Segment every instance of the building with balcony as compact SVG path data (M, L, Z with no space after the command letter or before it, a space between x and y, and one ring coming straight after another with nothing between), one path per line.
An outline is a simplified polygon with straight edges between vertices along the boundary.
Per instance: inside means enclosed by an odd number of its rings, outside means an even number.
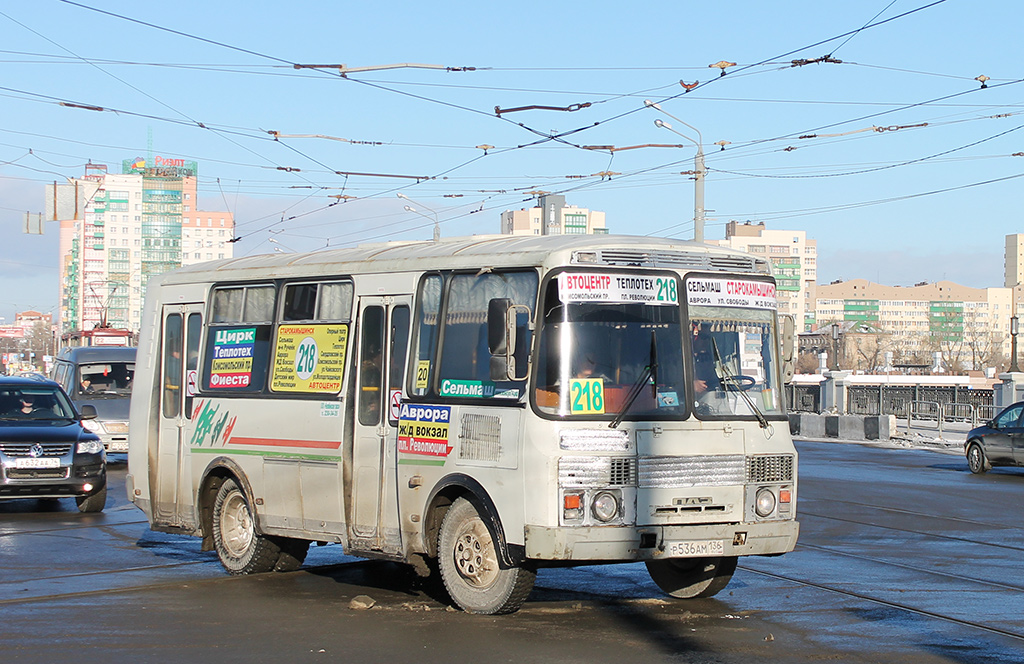
M729 221L726 227L726 239L708 242L749 252L769 262L777 284L779 313L792 316L799 330L810 331L815 325L815 313L817 266L817 246L815 240L806 238L806 231L782 230L768 230L763 222L757 224Z
M197 163L157 156L149 166L144 159L124 160L120 173L109 173L106 165L88 164L83 178L73 178L67 183L46 186L46 216L60 222L60 334L106 326L138 331L147 281L152 277L184 265L233 256L234 219L230 212L197 210Z
M973 288L946 281L932 283L922 282L910 287L881 285L861 279L818 285L815 313L818 326L857 322L869 325L878 331L879 345L899 356L940 354L946 371L978 370L1001 364L1010 354L1010 318L1016 314L1014 302L1024 296L1024 287Z
M605 224L605 213L574 206L566 205L564 195L544 195L539 197L537 206L518 210L507 210L501 214L501 234L524 235L595 234L607 234L608 230Z

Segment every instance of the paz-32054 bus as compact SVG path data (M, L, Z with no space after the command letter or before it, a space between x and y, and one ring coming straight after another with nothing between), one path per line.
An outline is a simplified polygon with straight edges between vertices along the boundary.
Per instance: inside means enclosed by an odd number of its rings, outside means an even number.
M194 265L149 281L131 411L128 492L155 529L199 535L233 575L298 568L311 542L341 543L349 554L409 563L423 574L439 573L452 600L467 612L515 612L529 595L539 566L643 561L658 587L676 598L711 596L726 586L740 556L781 554L795 547L797 466L781 390L785 362L773 280L764 259L704 244L619 236L503 236L373 245L307 254L262 255Z

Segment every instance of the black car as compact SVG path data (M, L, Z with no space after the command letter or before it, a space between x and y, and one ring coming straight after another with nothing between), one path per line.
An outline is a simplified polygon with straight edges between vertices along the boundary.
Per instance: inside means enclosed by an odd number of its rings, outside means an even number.
M1019 402L1009 406L1003 410L992 420L981 426L971 430L968 434L965 446L965 452L970 470L974 473L983 473L995 466L1024 466L1024 402Z
M74 497L81 512L98 512L103 510L106 500L106 456L101 438L83 427L82 420L96 417L92 406L83 406L82 413L77 412L65 392L55 382L13 377L0 377L0 499Z

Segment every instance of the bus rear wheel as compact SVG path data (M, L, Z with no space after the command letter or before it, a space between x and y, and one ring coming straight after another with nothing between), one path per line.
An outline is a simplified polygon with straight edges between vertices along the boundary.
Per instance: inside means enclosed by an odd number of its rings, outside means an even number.
M662 591L675 598L686 599L712 597L725 588L729 583L737 565L738 557L719 557L715 558L678 558L645 561L650 577Z
M442 521L439 538L438 563L445 588L453 601L466 612L487 615L512 613L519 609L532 590L536 574L532 568L524 566L502 569L499 564L498 551L489 530L474 506L467 500L460 498L454 502Z
M227 479L221 486L214 500L212 530L215 547L221 563L230 574L238 575L267 572L274 569L280 555L280 547L271 539L257 532L254 516L245 493L233 479Z

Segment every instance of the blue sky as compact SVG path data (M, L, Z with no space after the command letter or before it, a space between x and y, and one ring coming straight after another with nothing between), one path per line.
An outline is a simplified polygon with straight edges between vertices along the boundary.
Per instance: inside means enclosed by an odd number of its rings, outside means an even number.
M804 229L819 245L819 281L859 278L900 285L947 279L973 287L1002 286L1004 235L1020 232L1024 153L1024 79L1019 31L1024 13L1020 2L875 0L852 3L788 2L676 3L546 2L492 3L207 2L147 3L98 0L88 3L41 0L0 6L0 53L4 74L0 97L0 315L10 321L17 309L57 310L57 230L51 222L42 236L22 234L22 215L43 210L44 184L82 175L87 161L118 167L122 159L160 155L199 162L201 205L236 213L238 255L430 236L434 212L445 236L497 232L500 211L531 206L532 190L565 194L569 204L605 211L611 232L691 238L693 210L693 143L653 124L658 117L695 139L688 127L643 105L646 98L699 131L707 158L707 239L722 238L727 221L763 221L771 228ZM400 63L439 65L447 69L402 68L338 76L338 69L295 69L294 64L342 64L352 68ZM583 147L647 145L680 145L611 151ZM494 111L546 105L570 110ZM405 211L401 191L425 217ZM709 64L735 62L724 77ZM826 56L843 62L791 63Z

